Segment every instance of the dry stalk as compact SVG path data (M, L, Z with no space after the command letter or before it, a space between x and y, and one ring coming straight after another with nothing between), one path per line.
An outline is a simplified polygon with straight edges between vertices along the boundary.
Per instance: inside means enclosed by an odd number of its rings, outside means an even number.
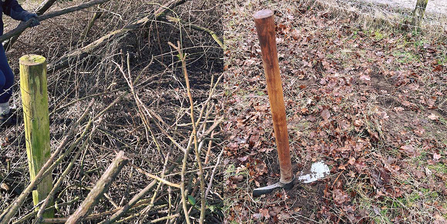
M134 85L131 76L130 67L130 63L129 54L127 54L127 69L128 67L127 76L124 71L123 67L117 63L113 61L112 61L118 68L122 74L128 85L130 89L132 95L134 99L141 116L140 116L143 122L146 133L146 137L148 142L150 142L150 140L148 136L148 132L150 133L152 140L155 144L157 146L157 150L162 157L164 158L162 151L161 153L161 148L150 126L149 121L142 108L145 107L135 91ZM151 64L152 62L148 63Z
M137 166L133 164L130 164L130 166L131 166L137 170L139 172L152 179L154 179L167 185L173 187L177 188L181 188L181 185L173 183L157 176L152 174Z
M162 185L162 182L159 182L159 183L156 190L153 192L153 196L152 196L150 204L145 208L143 209L142 214L146 214L143 220L144 222L147 216L147 213L153 208L155 200L160 189ZM166 167L169 160L169 152L166 157L162 172L162 174L161 178L164 178L165 176Z
M41 223L43 217L42 217L45 211L48 204L54 197L61 185L64 179L69 173L73 167L78 158L82 155L81 154L86 148L88 141L85 141L83 145L81 146L72 159L64 171L59 177L59 178L46 198L43 202L36 216L34 223ZM96 130L95 126L92 131L90 133L90 139L92 138L93 132L94 134ZM70 151L72 150L67 150Z
M176 46L169 42L172 47L178 51L178 55L180 60L182 64L182 69L185 79L187 89L187 93L190 103L190 112L191 120L193 131L194 147L196 155L196 160L198 164L199 170L198 175L200 180L201 202L201 206L199 223L202 224L204 220L205 216L206 203L204 178L201 159L200 156L200 152L198 146L197 132L196 128L196 123L194 119L194 103L192 98L190 86L189 79L186 66L186 55L183 54L179 41ZM185 197L186 195L181 196Z
M114 179L129 160L124 156L124 152L120 151L114 160L98 181L94 188L90 192L86 198L81 204L77 210L69 217L66 223L71 224L77 223L83 220L84 216L85 218L91 210L94 205L99 201L99 199L108 188L111 184Z
M209 106L210 103L216 89L223 75L222 75L216 80L215 84L213 81L214 79L214 75L213 77L210 85L210 89L207 100L203 103L203 106L200 112L198 117L198 121L196 123L198 126L203 115L205 108L208 110L205 112L206 116L210 113L213 108ZM217 121L215 120L213 125L208 129L205 132L206 124L206 118L205 121L202 125L203 125L203 130L204 130L199 139L201 139L198 141L202 142L202 139L206 136L207 136L223 121L223 117L222 117Z
M154 180L142 190L137 194L125 205L117 211L109 218L106 219L99 223L102 224L106 224L113 223L113 222L121 217L131 208L154 187L157 182L158 181Z
M50 174L56 158L62 151L68 143L70 138L75 134L78 127L80 123L87 114L91 107L88 107L87 109L78 121L74 123L69 131L58 147L41 169L38 173L35 178L28 186L20 195L0 216L0 224L8 223L11 218L15 215L24 202L28 195L43 179L46 175ZM77 144L86 132L90 127L88 124L83 133L74 144ZM91 124L91 122L88 123Z
M164 158L160 145L156 139L154 134L150 126L148 117L152 118L154 117L161 122L164 123L163 119L158 115L154 112L148 108L146 106L141 100L135 91L134 85L131 78L130 65L129 55L127 53L127 60L128 74L126 75L123 68L117 63L113 61L113 62L118 68L123 75L130 89L133 96L138 109L141 115L142 120L146 131L146 137L148 131L151 135L152 139L156 145L159 153ZM154 121L154 122L168 139L180 149L180 150L185 151L185 150L180 144L175 141L173 137L167 133L163 127L158 123ZM149 64L153 63L151 61ZM147 138L149 142L149 138L147 137Z
M213 181L215 173L216 170L220 163L220 160L223 154L224 150L224 148L223 148L220 153L217 159L217 161L212 171L212 173L209 181L208 186L206 190L205 197L207 197L209 193L212 186Z
M212 145L212 141L209 141L208 148L205 158L205 165L207 165L209 161L209 157L211 150ZM211 134L211 139L214 138L214 131L212 131Z

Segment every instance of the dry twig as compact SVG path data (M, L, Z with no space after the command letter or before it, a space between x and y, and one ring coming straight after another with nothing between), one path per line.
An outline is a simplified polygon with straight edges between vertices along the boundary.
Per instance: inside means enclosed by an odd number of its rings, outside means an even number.
M66 223L71 224L77 223L83 220L84 217L88 215L92 208L99 200L102 195L108 188L111 184L114 179L129 160L124 156L124 152L120 151L114 160L102 176L95 186L90 192L86 198L79 207L69 218Z

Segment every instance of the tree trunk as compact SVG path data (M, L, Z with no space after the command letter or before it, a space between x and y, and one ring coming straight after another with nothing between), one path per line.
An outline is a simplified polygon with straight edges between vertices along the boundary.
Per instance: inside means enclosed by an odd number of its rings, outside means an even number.
M413 18L412 25L415 26L415 30L416 29L421 26L420 25L421 21L424 16L426 8L428 1L429 0L417 0L416 6L413 12Z

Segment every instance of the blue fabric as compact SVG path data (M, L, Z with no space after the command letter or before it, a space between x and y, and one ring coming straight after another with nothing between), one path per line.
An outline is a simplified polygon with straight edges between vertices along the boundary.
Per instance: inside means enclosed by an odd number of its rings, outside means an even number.
M33 19L31 24L31 28L32 27L39 25L39 20L37 20L37 14L33 13L31 13L25 10L20 12L17 12L13 10L11 10L11 17L15 18L24 22L29 21L27 20Z
M12 88L14 81L14 75L8 63L3 46L0 43L0 103L3 103L8 102L12 94Z
M32 19L32 21L30 25L30 27L32 27L36 26L40 24L39 20L37 20L37 14L33 13L31 13L25 10L20 13L21 18L19 19L25 22L31 19Z
M12 93L12 88L14 81L14 75L8 63L5 53L5 50L0 42L0 103L4 103L9 101ZM21 16L23 11L25 11L19 4L16 0L2 0L0 10L0 35L3 35L3 27L2 12L16 20L22 20Z
M0 15L0 35L3 35L3 22L1 14L1 12L5 13L6 15L10 16L14 19L18 20L22 20L19 15L21 14L21 12L25 11L19 4L17 1L18 0L5 0L3 3L3 0L2 0L0 10L1 10Z

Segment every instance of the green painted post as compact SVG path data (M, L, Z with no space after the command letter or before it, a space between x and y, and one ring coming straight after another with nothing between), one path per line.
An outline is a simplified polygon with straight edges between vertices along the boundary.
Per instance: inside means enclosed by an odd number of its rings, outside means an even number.
M35 55L25 55L19 59L20 67L20 87L21 91L24 117L25 132L26 148L27 152L30 175L31 180L33 180L41 168L51 156L50 147L49 122L48 95L47 91L46 66L46 60L43 56ZM41 201L44 200L52 188L52 178L49 174L37 187L33 192L33 200L35 206ZM45 218L50 218L54 217L54 211L50 211L43 214Z

